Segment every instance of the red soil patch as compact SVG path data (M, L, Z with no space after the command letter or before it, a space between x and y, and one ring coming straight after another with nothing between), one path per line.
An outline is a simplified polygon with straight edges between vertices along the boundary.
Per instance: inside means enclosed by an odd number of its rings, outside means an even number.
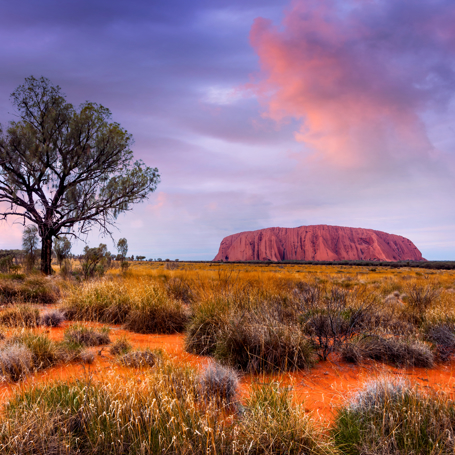
M269 383L274 381L290 388L296 401L302 403L308 411L312 411L325 421L333 419L335 409L366 382L382 375L391 375L402 376L414 384L418 384L424 388L431 388L455 395L455 360L431 369L416 368L412 369L399 369L371 361L357 366L345 363L334 357L328 361L320 363L310 370L293 373L284 373L269 375L244 375L241 380L241 396L245 399L254 383ZM76 362L65 365L60 365L32 375L20 384L0 384L0 402L6 402L13 392L34 384L57 380L68 380L85 377L101 379L114 371L117 376L131 377L131 369L119 366L109 352L109 346L91 348L95 355L94 364L86 365ZM161 349L174 360L201 369L211 361L207 358L190 354L184 351L184 336L180 334L168 335L146 334L136 334L111 325L112 330L110 335L112 340L126 335L134 348ZM63 339L65 328L72 324L67 322L62 327L49 329L35 329L41 332L46 332L51 339L58 341ZM98 323L84 323L84 325L95 327L103 327ZM137 371L138 378L139 381L141 373Z

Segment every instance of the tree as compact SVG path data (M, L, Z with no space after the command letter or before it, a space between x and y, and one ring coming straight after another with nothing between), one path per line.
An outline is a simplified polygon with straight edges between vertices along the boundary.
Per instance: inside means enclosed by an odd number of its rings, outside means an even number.
M29 225L24 228L22 239L22 247L25 252L26 265L28 269L32 269L35 265L37 257L37 247L39 243L38 234L38 228L33 225Z
M127 239L125 238L120 238L117 244L117 248L118 252L121 257L121 260L125 260L128 250L128 246Z
M58 264L61 267L63 261L68 257L71 250L71 243L68 238L64 237L66 238L57 238L55 241L54 248L54 252L56 256Z
M107 246L104 244L100 244L99 247L91 248L87 246L84 248L84 252L82 266L82 270L85 280L93 276L94 276L97 272L99 276L104 274L104 270L103 263L106 259L106 256L111 254L107 250Z
M85 102L77 109L67 102L59 86L54 85L46 78L37 79L31 76L11 94L12 103L17 110L19 121L11 121L5 133L0 125L0 202L8 203L9 208L0 213L0 219L19 217L36 225L42 242L41 271L47 275L51 273L52 239L60 234L79 236L85 234L94 226L98 226L103 233L112 235L110 230L119 214L129 210L133 204L143 201L155 190L159 180L158 169L149 167L139 160L135 161L131 150L132 136L117 123L111 122L111 112L100 104Z

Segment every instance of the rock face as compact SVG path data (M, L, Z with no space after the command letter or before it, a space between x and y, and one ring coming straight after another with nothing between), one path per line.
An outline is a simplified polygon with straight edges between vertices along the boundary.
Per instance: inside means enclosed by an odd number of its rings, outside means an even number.
M403 237L369 229L321 225L313 226L302 226L295 228L281 228L277 227L238 233L224 238L214 261L249 261L253 260L264 261L299 260L306 261L329 261L352 260L393 261L407 260L412 261L425 261L421 253L411 241Z

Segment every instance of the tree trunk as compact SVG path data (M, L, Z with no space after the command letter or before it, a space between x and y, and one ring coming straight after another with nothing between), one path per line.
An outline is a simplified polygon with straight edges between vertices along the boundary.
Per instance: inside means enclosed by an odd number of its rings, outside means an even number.
M46 275L50 275L54 272L51 266L52 256L52 236L46 236L42 238L41 261L41 272Z

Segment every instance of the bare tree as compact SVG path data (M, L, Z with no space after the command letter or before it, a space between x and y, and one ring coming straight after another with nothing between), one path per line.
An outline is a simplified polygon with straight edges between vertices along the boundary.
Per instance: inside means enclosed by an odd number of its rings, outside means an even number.
M119 214L131 209L132 204L143 201L155 190L159 180L158 169L146 166L142 161L133 161L132 136L117 123L110 122L111 112L101 105L85 101L77 110L67 102L59 86L54 85L47 79L30 77L11 94L12 103L16 107L19 119L10 123L5 133L0 126L0 202L7 202L10 208L0 213L2 220L12 216L36 224L42 242L41 269L44 274L52 274L51 259L53 238L60 234L81 236L97 225L103 233L111 234L110 229Z

